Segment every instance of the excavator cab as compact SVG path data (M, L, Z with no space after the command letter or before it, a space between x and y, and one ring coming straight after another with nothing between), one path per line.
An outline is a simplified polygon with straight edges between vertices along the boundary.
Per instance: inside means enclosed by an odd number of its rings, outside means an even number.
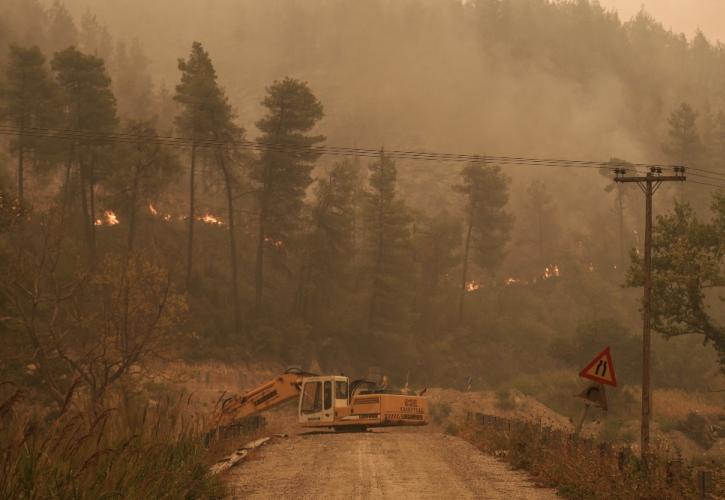
M349 378L342 376L315 376L306 378L302 381L301 394L299 401L298 412L299 422L303 424L316 424L324 426L324 423L332 424L335 419L335 410L348 407L349 403Z

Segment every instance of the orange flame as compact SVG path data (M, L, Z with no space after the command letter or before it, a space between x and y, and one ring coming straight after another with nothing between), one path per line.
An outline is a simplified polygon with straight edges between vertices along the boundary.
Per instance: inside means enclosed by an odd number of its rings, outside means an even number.
M543 277L544 279L557 278L560 276L560 270L558 265L554 264L547 267L545 269Z
M213 215L209 213L207 213L202 216L197 218L197 220L199 220L207 224L216 225L224 225L224 224L220 219Z
M109 210L103 211L102 218L95 219L94 224L96 226L101 226L106 225L111 226L119 224L120 222L118 218L114 212Z
M268 236L264 238L264 241L270 244L276 248L278 249L284 247L284 242L281 240L277 240L271 237Z
M465 284L465 290L470 293L479 290L481 285L477 281L473 280L470 281Z

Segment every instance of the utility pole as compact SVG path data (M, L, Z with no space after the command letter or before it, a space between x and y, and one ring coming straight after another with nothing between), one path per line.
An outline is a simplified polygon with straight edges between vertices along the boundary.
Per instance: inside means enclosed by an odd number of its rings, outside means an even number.
M684 167L674 167L674 175L662 175L663 169L659 167L651 167L646 175L626 176L626 169L620 168L614 169L615 177L615 182L626 183L636 183L645 195L646 218L644 257L644 283L643 316L642 408L641 413L641 456L645 463L649 451L650 437L651 403L651 381L650 376L651 354L651 307L652 273L652 199L654 194L663 182L676 181L682 182L686 180Z

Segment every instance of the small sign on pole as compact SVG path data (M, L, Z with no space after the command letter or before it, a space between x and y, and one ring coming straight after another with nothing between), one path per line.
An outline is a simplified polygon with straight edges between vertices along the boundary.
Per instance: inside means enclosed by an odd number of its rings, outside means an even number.
M617 383L616 376L611 354L609 347L606 347L603 351L596 356L591 362L587 364L585 368L581 370L578 376L589 379L601 384L604 384L616 387Z
M583 399L589 404L593 405L605 411L608 410L606 395L604 387L600 384L589 384L583 391L576 396L579 398Z

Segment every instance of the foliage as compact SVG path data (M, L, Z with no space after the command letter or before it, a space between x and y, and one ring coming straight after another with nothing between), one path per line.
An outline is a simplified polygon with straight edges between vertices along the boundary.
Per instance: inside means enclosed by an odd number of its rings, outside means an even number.
M13 234L22 248L11 248L4 262L0 290L3 300L2 316L8 329L3 366L16 366L15 377L34 387L61 408L66 404L65 395L73 388L82 389L88 396L91 414L98 414L110 388L127 377L134 371L143 370L148 359L171 352L170 343L179 337L178 328L187 308L185 297L175 292L168 273L144 258L134 255L121 256L107 255L91 269L79 268L68 274L64 261L62 229L50 226L54 221L47 216L38 228L21 227Z
M725 298L719 295L719 291L725 284L725 261L725 196L719 194L714 197L712 208L714 218L709 222L701 222L688 204L677 204L672 212L659 216L653 230L652 269L653 282L652 297L652 328L668 337L691 335L702 335L704 343L711 343L719 355L721 368L725 371L725 326L718 324L717 316L713 315L711 303L721 303ZM629 286L641 286L644 280L642 259L634 252L627 282Z

